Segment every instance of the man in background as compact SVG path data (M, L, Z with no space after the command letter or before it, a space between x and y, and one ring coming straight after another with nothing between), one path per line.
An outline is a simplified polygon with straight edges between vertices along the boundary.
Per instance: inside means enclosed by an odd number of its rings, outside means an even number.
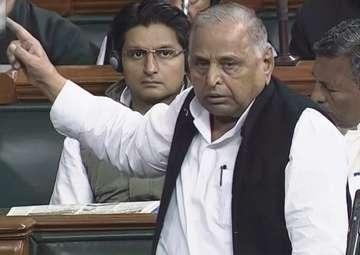
M188 17L190 22L196 16L198 12L203 11L211 6L219 3L219 0L165 0L165 2L166 2L177 7L183 11L187 16ZM111 36L112 37L111 33L108 33L105 37L101 45L100 52L96 62L98 65L109 64L110 64L109 59L110 61L111 53L113 50L112 40Z
M351 197L354 200L355 191L360 188L360 19L351 19L342 22L327 31L319 41L315 43L313 49L316 56L313 71L316 82L314 89L311 96L313 100L319 104L333 119L337 126L345 136L349 163L348 174L348 179Z
M351 18L356 18L360 17L360 1L356 0L306 0L303 5L297 12L296 20L292 27L291 33L290 52L294 55L300 56L303 59L309 60L316 58L312 48L314 43L319 40L329 29L344 20Z
M115 69L123 74L124 78L107 90L107 96L129 107L134 111L144 114L154 105L158 103L164 103L169 104L183 88L187 79L185 72L186 53L188 44L189 24L187 18L178 8L160 2L152 4L150 8L144 8L138 3L125 7L115 17L111 25L112 43L115 47L112 58ZM160 200L163 187L164 177L150 178L142 178L130 177L121 173L122 171L113 166L106 160L100 160L87 148L83 146L75 139L65 138L64 147L60 161L56 182L50 204L75 204L117 202L155 200Z

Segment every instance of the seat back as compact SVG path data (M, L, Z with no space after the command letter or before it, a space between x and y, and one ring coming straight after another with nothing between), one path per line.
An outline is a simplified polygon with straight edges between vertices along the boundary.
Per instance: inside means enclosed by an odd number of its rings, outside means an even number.
M14 206L47 204L49 202L56 176L58 163L63 144L63 137L56 132L52 126L49 117L50 103L24 103L4 106L0 106L0 203L0 207L10 207Z

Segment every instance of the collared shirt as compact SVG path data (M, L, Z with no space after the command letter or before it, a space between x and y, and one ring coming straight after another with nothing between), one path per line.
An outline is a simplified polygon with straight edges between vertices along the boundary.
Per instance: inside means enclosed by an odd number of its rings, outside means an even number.
M345 139L349 164L348 165L348 178L350 194L351 195L352 201L354 201L355 193L357 189L360 189L360 123L355 129L351 129L347 131L345 135Z
M50 204L80 204L91 203L94 201L93 192L88 178L87 171L83 163L82 156L81 158L80 144L77 139L65 138L63 150L60 158L58 170L52 196L51 195ZM131 100L131 94L129 89L125 87L120 96L119 102L127 106L130 106Z
M346 161L344 139L337 129L324 117L314 109L306 109L302 114L296 126L287 166L285 170L285 202L284 211L287 228L292 245L294 255L317 254L344 254L347 234L347 218L345 188L346 182ZM242 116L234 127L215 142L210 139L209 113L195 99L191 103L190 111L195 119L194 123L199 132L194 138L184 160L168 210L158 247L157 254L232 254L231 219L231 188L233 166L241 139L239 135L246 113ZM165 172L176 120L187 92L183 92L169 105L157 104L143 116L104 97L95 97L68 81L54 103L51 113L52 122L57 130L91 147L99 158L108 158L119 168L131 175L146 176L157 176ZM220 186L220 168L223 164L227 166ZM75 101L77 105L76 110L72 106ZM273 151L276 153L276 144Z

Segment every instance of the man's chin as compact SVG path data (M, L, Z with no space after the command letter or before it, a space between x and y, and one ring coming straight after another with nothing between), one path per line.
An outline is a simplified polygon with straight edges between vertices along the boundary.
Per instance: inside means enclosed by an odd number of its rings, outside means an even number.
M211 106L205 107L210 114L215 116L222 117L236 117L229 108L222 106L216 105L218 106Z

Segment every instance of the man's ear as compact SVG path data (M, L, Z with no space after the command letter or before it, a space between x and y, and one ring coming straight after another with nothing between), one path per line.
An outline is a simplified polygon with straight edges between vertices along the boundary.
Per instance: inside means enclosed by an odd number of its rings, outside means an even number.
M271 79L271 75L272 75L275 64L272 46L268 43L266 44L268 44L265 51L264 52L263 57L263 61L264 65L263 66L266 82L266 84L269 84Z

